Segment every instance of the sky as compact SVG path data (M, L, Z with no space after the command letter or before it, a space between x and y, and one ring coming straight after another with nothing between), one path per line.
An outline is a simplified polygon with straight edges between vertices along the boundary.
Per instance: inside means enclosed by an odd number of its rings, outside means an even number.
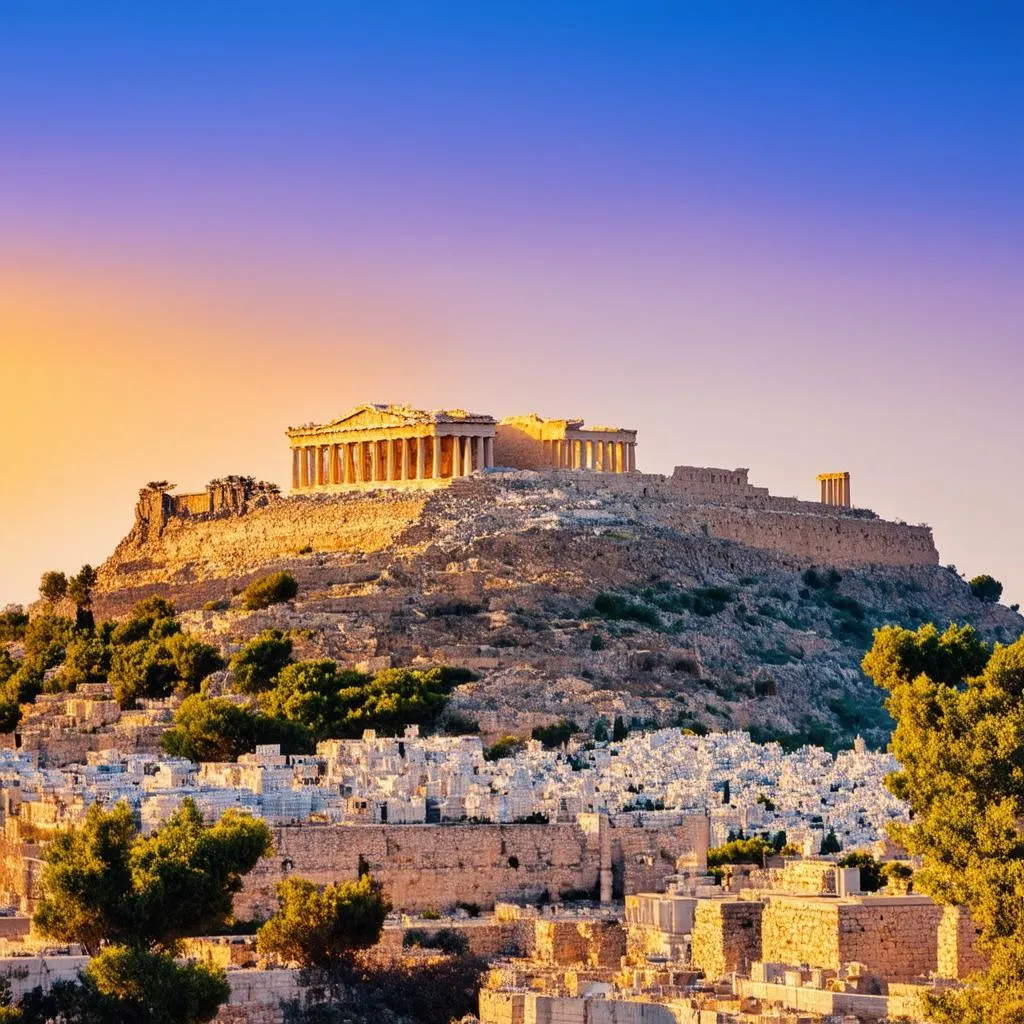
M101 562L130 527L138 487L165 478L190 491L231 472L289 483L288 425L333 419L362 401L468 408L500 416L528 412L638 429L638 468L668 474L676 464L750 468L751 483L814 500L817 472L849 470L854 502L887 517L932 525L942 562L1004 581L1004 601L1024 601L1024 394L1024 8L1018 3L723 0L458 0L78 2L0 0L0 604L33 599L41 572Z

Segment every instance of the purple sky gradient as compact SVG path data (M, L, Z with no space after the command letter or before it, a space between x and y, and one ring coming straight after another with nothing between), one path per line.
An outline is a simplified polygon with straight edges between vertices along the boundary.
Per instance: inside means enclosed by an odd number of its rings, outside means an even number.
M286 481L285 425L333 417L362 400L465 406L499 415L532 410L639 428L641 469L667 473L677 463L751 467L751 480L784 495L814 496L817 471L850 469L855 501L888 516L932 524L943 561L1004 580L1007 600L1024 600L1024 546L1020 541L1023 346L1024 16L1011 4L770 5L631 3L168 4L75 6L41 0L0 10L0 94L16 98L0 112L0 343L6 400L0 406L0 601L31 599L41 571L100 561L127 530L138 485L165 476L189 488L231 471Z

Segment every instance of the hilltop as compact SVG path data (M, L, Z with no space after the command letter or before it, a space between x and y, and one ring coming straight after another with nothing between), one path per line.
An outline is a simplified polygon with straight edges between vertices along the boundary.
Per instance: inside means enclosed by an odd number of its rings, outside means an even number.
M480 678L457 689L451 707L492 737L566 719L591 732L598 720L707 729L749 727L754 737L846 745L858 731L876 746L885 743L890 725L879 695L858 668L874 627L883 623L970 622L988 640L1010 641L1020 635L1024 620L1006 607L980 602L956 572L940 566L929 529L879 520L872 512L771 497L737 476L735 485L702 486L692 472L670 477L636 474L618 478L577 472L487 471L432 491L373 490L283 498L270 489L235 477L235 497L210 512L194 512L158 487L143 489L132 530L100 570L94 602L97 616L120 614L152 592L171 597L188 629L229 653L269 625L297 632L296 654L374 668L444 663L471 668ZM241 611L235 596L252 579L275 570L289 570L300 584L296 600L256 612Z

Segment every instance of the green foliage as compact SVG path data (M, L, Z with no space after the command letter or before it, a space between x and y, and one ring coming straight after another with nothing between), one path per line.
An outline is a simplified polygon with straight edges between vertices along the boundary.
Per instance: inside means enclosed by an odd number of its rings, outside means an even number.
M42 615L30 621L25 631L24 637L25 663L41 673L57 665L64 659L67 646L75 636L75 623L66 618L53 615Z
M287 753L308 753L315 747L307 730L299 725L258 714L226 698L209 698L199 693L186 698L176 711L174 727L166 731L161 738L161 748L171 756L183 757L193 761L235 761L240 754L251 752L257 744L279 743Z
M480 723L469 716L456 711L449 711L444 715L443 726L445 734L453 736L464 735L475 735L480 733Z
M298 1002L285 1006L285 1024L429 1024L457 1020L477 1011L479 990L488 964L480 958L470 955L447 955L421 959L395 957L388 962L379 957L359 962L356 977L346 984L342 1000L308 1000L305 1006Z
M445 953L460 955L467 953L469 948L469 940L462 932L451 929L439 929L432 932L425 929L418 929L414 928L403 932L403 948L414 948L435 949Z
M613 620L627 620L634 621L654 629L661 629L661 619L656 610L645 604L633 601L624 596L612 593L602 592L595 598L593 606L595 612L606 619Z
M1003 584L986 573L972 578L969 582L970 589L976 598L985 603L997 603L1002 595L1003 589Z
M483 754L485 761L494 761L513 756L525 748L525 743L520 737L511 734L500 737L496 742L485 749Z
M617 743L625 740L629 732L628 728L620 715L616 715L613 722L612 741Z
M52 603L62 600L67 595L68 583L67 576L63 572L55 571L48 571L42 575L39 587L40 597L45 601Z
M759 836L748 839L741 838L732 840L722 845L708 849L707 862L709 868L718 867L729 864L746 864L763 865L766 857L771 856L774 852L773 848L769 842Z
M258 695L259 705L264 714L303 726L316 738L357 738L366 728L392 735L398 734L408 725L415 724L426 730L434 729L454 687L475 677L465 670L443 667L428 670L388 669L371 676L351 670L340 670L330 659L291 663L278 674L273 688Z
M854 851L846 855L837 862L840 867L855 867L860 869L860 889L865 892L876 892L883 886L882 865L871 853L863 851Z
M90 564L84 564L78 574L69 578L67 582L67 596L76 606L80 610L89 608L91 604L92 591L98 580L98 573Z
M834 829L830 829L823 839L819 851L821 855L830 855L839 853L842 848L841 843L835 833Z
M0 642L18 641L23 638L30 619L21 606L13 606L0 613Z
M98 993L116 1001L122 1020L168 1024L204 1024L217 1015L220 1006L231 993L224 970L201 964L178 964L171 957L132 946L114 945L105 948L90 960L86 973Z
M594 633L591 637L589 646L592 651L599 651L604 649L606 645L604 639L600 633Z
M277 890L279 909L260 929L256 936L259 952L302 967L331 971L350 959L354 951L374 945L378 940L390 907L371 875L365 875L356 882L346 882L320 887L303 878L289 878L279 884Z
M165 599L155 596L138 603L127 618L115 626L109 633L110 654L108 680L121 707L127 709L136 707L140 699L160 699L168 697L175 690L186 693L196 692L201 680L224 665L217 648L181 631L173 605Z
M909 865L894 861L883 865L881 869L881 876L887 887L894 892L908 893L912 887L912 882L914 875L914 871Z
M275 678L291 661L293 646L292 639L279 629L268 629L255 637L231 658L229 665L236 690L243 693L258 693L270 688Z
M600 742L607 742L609 739L609 733L606 721L602 718L597 720L595 725L594 734L595 741Z
M256 610L265 608L294 599L298 592L298 583L293 575L285 571L280 571L260 578L252 582L241 592L241 607L246 610Z
M693 593L693 610L695 614L704 617L709 617L721 613L725 608L726 604L734 600L734 595L728 588L715 586L696 589Z
M876 632L874 646L864 660L864 671L889 692L887 707L897 723L891 747L902 767L886 781L892 792L909 803L913 818L907 823L890 825L892 837L925 862L914 878L915 886L941 902L966 905L981 932L981 944L991 955L991 968L971 988L939 997L928 1017L940 1023L988 1024L1018 1021L1024 1013L1024 870L1024 788L1021 783L1024 754L1024 637L1009 646L996 645L990 653L968 628L951 627L940 636L934 628L924 627L914 635L892 627Z
M863 670L878 686L891 692L903 682L910 682L923 675L933 682L950 686L959 685L969 678L980 674L988 663L991 652L988 646L979 639L971 626L957 626L952 624L941 634L930 622L913 631L895 626L887 626L875 631L873 645L862 661Z
M546 749L552 749L563 746L567 743L573 734L579 731L579 727L573 722L563 718L557 723L545 726L534 727L531 734L533 739L539 740Z
M46 850L42 882L43 893L33 923L45 934L60 941L81 943L94 954L102 944L172 948L175 940L186 935L207 934L222 926L230 915L233 895L241 888L241 879L271 847L267 825L229 810L214 826L206 826L192 801L188 800L153 836L141 837L128 805L120 803L108 811L93 804L80 828L56 836Z
M110 664L110 649L100 638L93 634L80 632L67 644L64 662L58 674L60 691L74 691L79 685L103 682L108 676Z

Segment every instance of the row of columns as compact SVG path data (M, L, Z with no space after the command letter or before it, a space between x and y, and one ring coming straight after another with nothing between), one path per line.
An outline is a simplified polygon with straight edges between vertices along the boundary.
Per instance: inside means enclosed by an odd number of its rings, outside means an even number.
M387 483L460 477L494 464L493 437L478 435L431 435L293 447L293 490L336 484ZM447 473L443 458L443 454L449 454ZM443 451L442 440L450 439L450 444Z
M636 471L635 442L574 439L543 441L547 463L556 468L583 469L609 473L624 473Z
M842 507L851 507L850 486L850 473L841 473L839 474L823 474L818 477L821 492L820 501L824 504Z

